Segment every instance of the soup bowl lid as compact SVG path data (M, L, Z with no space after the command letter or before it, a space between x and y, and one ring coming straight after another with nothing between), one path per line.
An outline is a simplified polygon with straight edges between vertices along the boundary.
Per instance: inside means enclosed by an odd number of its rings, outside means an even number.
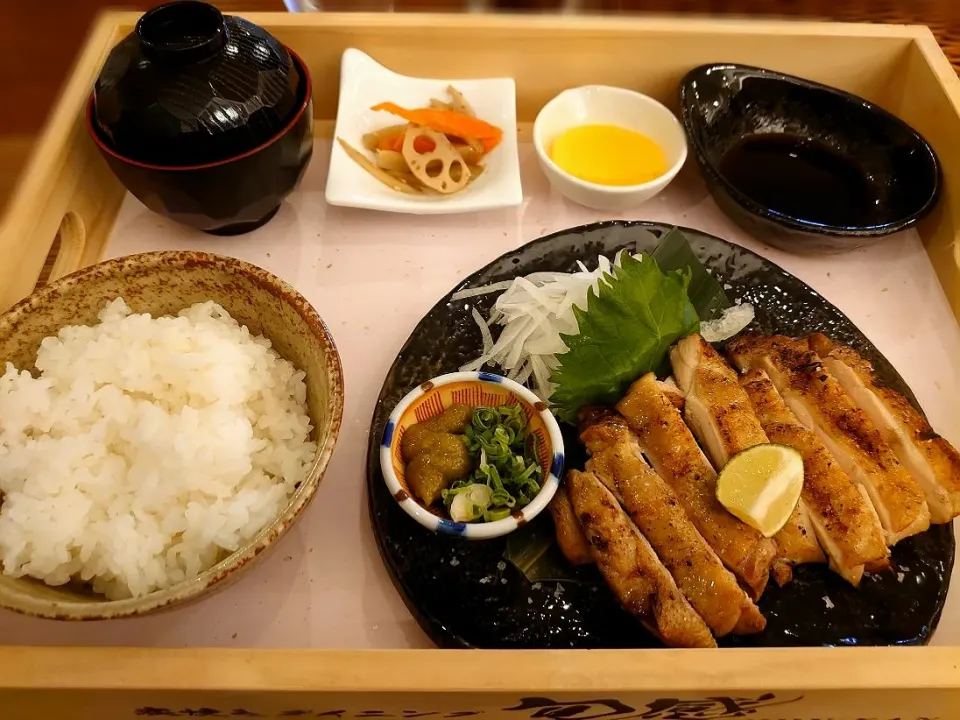
M100 140L118 154L137 162L169 166L194 165L224 160L254 149L281 132L302 102L303 80L287 49L266 30L244 19L225 15L211 5L195 0L184 0L155 7L141 17L133 31L111 51L94 87L93 128Z

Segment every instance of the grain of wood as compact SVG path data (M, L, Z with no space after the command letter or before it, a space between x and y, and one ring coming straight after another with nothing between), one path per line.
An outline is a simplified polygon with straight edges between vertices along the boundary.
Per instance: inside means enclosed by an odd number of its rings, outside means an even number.
M293 651L202 649L176 650L28 648L0 648L0 699L6 720L72 717L80 700L86 717L115 720L146 716L188 716L246 716L273 718L298 716L346 718L463 717L504 720L569 712L573 709L619 717L693 717L711 708L730 717L725 699L744 705L743 716L766 711L757 717L823 718L953 717L960 700L960 648L771 649L767 650L553 651ZM680 706L694 709L684 714L664 714Z
M225 717L242 708L273 718L311 707L313 716L345 707L337 717L404 717L412 708L437 718L447 713L482 713L486 720L565 715L588 697L631 707L624 716L639 717L654 703L668 698L759 697L768 691L788 705L771 711L770 718L953 717L960 706L960 648L876 648L594 652L288 651L193 649L188 650L24 648L0 647L0 706L4 720L72 716L83 701L85 717L109 720L147 715L154 710L211 709ZM921 129L942 155L948 190L940 210L920 228L931 254L952 252L960 227L960 81L928 32L923 28L697 20L442 15L394 15L250 16L299 51L315 77L336 77L341 52L348 46L375 51L379 60L401 72L427 75L442 61L445 73L455 77L501 72L517 79L519 120L529 122L546 99L568 85L592 81L629 85L671 102L678 79L693 64L721 57L779 68L843 87L884 105ZM94 263L105 248L123 191L85 135L83 110L88 91L111 44L134 24L137 14L109 14L100 21L60 98L0 230L0 311L30 291L66 213L74 213L84 227L86 243L78 265ZM326 122L333 116L338 90L336 81L316 84L316 115ZM960 279L955 265L939 275L956 311L960 314ZM522 698L548 698L546 708L518 713Z

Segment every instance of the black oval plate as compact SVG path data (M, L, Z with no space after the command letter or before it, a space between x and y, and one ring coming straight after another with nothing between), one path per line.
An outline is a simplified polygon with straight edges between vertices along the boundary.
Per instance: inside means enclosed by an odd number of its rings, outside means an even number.
M599 254L610 256L622 248L654 249L650 233L659 238L670 226L643 222L605 222L559 232L534 241L503 256L463 281L421 320L397 356L385 380L372 421L367 463L369 506L380 553L406 605L432 640L442 647L517 648L657 648L661 644L621 609L594 569L582 573L584 582L530 582L513 566L502 559L507 540L471 541L430 533L405 514L386 489L379 467L379 442L390 411L408 391L426 379L455 370L480 354L481 338L469 311L472 302L486 313L496 294L454 303L449 295L462 288L479 286L539 271L573 271L578 259L594 268ZM893 551L893 572L867 577L855 590L824 566L800 566L794 581L781 590L771 582L759 605L769 622L766 631L760 635L723 638L721 646L913 645L926 643L933 634L945 601L956 548L951 523L899 543ZM683 229L698 256L729 289L729 296L754 303L757 313L752 329L798 336L820 331L855 348L871 361L884 381L917 403L898 373L846 316L803 282L752 252L705 233ZM569 466L579 467L573 450L580 445L571 431L566 440ZM534 522L549 523L546 512Z

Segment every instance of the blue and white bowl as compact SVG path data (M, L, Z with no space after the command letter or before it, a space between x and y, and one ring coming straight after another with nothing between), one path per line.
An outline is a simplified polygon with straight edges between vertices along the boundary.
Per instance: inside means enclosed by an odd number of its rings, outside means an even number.
M404 510L425 528L433 531L467 538L471 540L493 538L508 534L530 521L548 505L556 492L564 465L564 447L559 425L547 406L528 389L502 376L484 372L458 372L437 377L420 385L403 398L390 415L381 440L380 459L382 473L390 492ZM517 403L523 405L528 418L528 431L534 438L536 453L542 467L544 480L541 490L529 504L506 518L490 522L463 523L450 520L441 508L425 507L416 500L405 479L405 468L401 451L401 440L404 432L412 425L439 415L452 404L467 404L473 406L497 406Z

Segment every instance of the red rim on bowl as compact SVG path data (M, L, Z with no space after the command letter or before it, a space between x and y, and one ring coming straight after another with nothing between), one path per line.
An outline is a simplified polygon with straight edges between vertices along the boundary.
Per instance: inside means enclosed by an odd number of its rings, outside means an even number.
M299 66L306 84L303 102L286 125L272 137L258 146L243 153L225 159L203 164L183 166L166 166L140 162L119 153L105 143L94 125L93 114L95 103L95 94L91 93L87 103L85 117L88 132L101 151L126 164L145 169L172 172L182 172L213 168L227 164L250 156L273 144L288 133L299 121L310 104L312 97L312 82L309 70L300 56L284 44L293 61Z

